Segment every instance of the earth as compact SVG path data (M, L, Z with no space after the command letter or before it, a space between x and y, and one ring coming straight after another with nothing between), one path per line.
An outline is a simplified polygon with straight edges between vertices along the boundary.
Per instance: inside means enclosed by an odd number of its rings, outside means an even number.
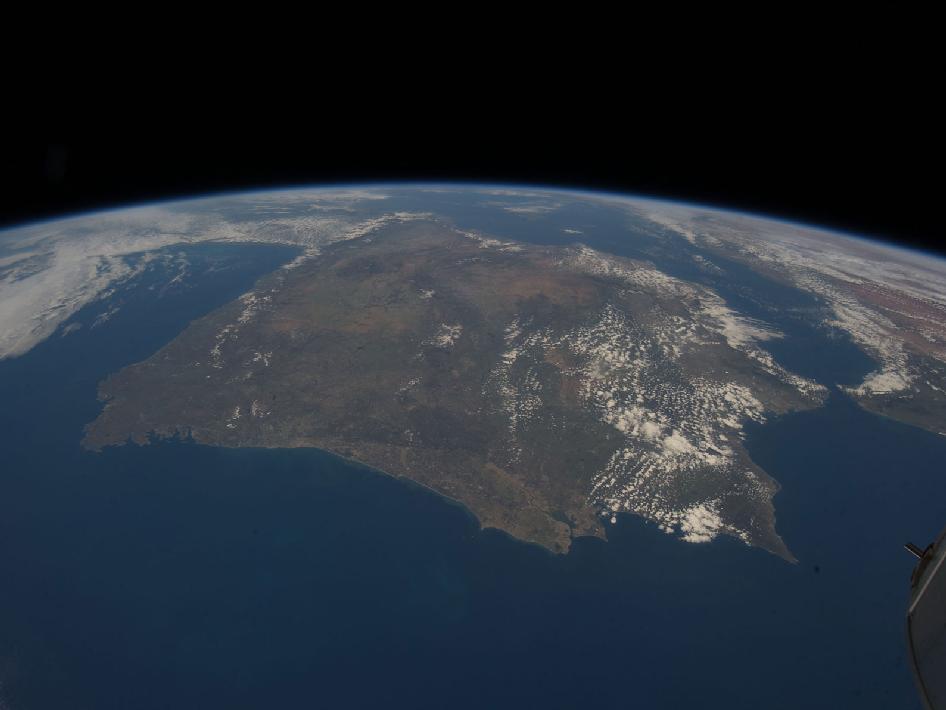
M838 534L833 517L860 534L877 524L889 535L932 535L946 511L916 490L935 491L946 429L946 262L930 254L769 218L630 196L524 187L469 185L368 185L223 195L102 212L14 228L0 234L0 444L12 454L0 474L0 563L19 580L0 594L0 707L128 707L165 706L163 695L142 696L143 681L103 696L103 670L84 666L55 608L118 627L121 647L133 653L165 632L120 624L96 598L121 575L122 559L88 540L110 571L89 588L87 564L41 562L81 558L52 520L79 516L107 536L140 535L139 522L75 497L49 519L36 510L41 490L71 490L78 474L101 503L112 466L126 471L120 487L134 485L136 469L178 455L163 479L148 480L148 501L165 501L130 565L165 558L168 576L181 576L172 558L194 539L161 538L182 514L182 479L203 476L194 456L242 456L250 500L284 484L268 473L280 456L317 451L306 481L347 470L337 483L347 519L363 521L402 494L471 520L465 551L495 541L582 579L603 579L628 563L628 549L645 546L674 559L674 583L697 585L695 574L750 579L764 565L756 597L781 599L776 578L815 580L826 562L812 558L811 540ZM816 701L832 707L873 681L877 707L913 704L898 637L866 634L894 660L880 676L860 662L826 680ZM233 698L207 678L179 685L181 668L160 661L162 684L175 687L175 705L253 706L285 683L270 678ZM864 545L860 568L897 570L871 586L892 612L908 591L895 538L887 549ZM858 461L874 444L897 453L899 494L852 507L860 494L883 488ZM638 623L672 601L656 599L652 569L623 579L645 596L613 604L616 613ZM700 693L701 704L724 707L779 705L778 698L720 682ZM313 503L311 519L289 537L316 551L344 524ZM620 678L579 676L569 694L540 698L547 706L590 704ZM417 522L391 502L383 536L398 551L409 545ZM635 690L649 707L680 705L685 697L644 675ZM308 562L328 568L321 585L350 578L328 560L357 554L344 541ZM876 623L869 617L844 622L828 613L820 631L852 636ZM853 572L832 581L838 610L868 582ZM415 591L386 594L395 609L443 588L417 581ZM312 590L291 608L302 619L325 600ZM839 416L856 422L821 446L804 426L839 433ZM824 614L826 593L806 586L813 599L799 614ZM614 544L608 560L569 569L595 549ZM774 629L752 638L754 649L787 644ZM383 662L361 646L349 652L370 672ZM523 700L472 695L480 704L520 706ZM145 590L130 588L115 605L140 604ZM179 639L200 616L168 622ZM467 659L466 683L492 665ZM226 531L229 517L209 511L203 522ZM455 644L473 643L475 633L458 621ZM232 630L268 615L248 608ZM335 706L371 704L356 692ZM597 643L590 628L567 643ZM556 664L533 650L531 660L547 670ZM286 704L307 703L304 682ZM460 553L438 550L450 570ZM326 649L301 652L324 664ZM129 678L146 671L125 659ZM86 637L94 655L107 641ZM280 586L280 574L269 570L266 584ZM227 648L247 650L238 633ZM217 625L203 633L222 644ZM397 636L415 631L392 621ZM783 525L781 499L793 517ZM641 651L624 650L630 664Z

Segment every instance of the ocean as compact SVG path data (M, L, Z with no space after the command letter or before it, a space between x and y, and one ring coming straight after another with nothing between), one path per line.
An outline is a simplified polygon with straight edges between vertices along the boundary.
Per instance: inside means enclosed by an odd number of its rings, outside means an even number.
M799 560L797 566L728 538L697 545L679 542L638 518L620 515L607 541L580 539L564 557L480 527L465 509L428 491L316 450L227 450L174 440L88 452L79 446L83 428L99 411L95 385L109 373L148 356L194 319L249 289L256 278L294 256L277 247L207 245L168 252L189 264L189 275L177 289L164 289L169 273L161 260L111 299L120 310L93 329L103 304L90 306L71 319L84 327L45 342L23 357L0 363L0 708L151 708L522 707L919 708L906 660L904 620L913 560L901 547L908 539L925 546L946 523L946 439L865 412L836 391L825 407L747 427L751 457L783 485L775 500L779 531ZM870 366L847 341L805 328L799 315L808 305L777 295L744 303L776 320L781 302L785 326L819 348L785 346L777 355L790 368L853 382Z

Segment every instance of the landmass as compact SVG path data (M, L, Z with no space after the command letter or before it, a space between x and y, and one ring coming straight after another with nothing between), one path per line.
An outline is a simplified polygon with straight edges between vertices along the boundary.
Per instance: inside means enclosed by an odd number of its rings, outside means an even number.
M776 531L772 499L779 485L750 459L742 443L744 423L821 404L826 388L783 369L763 347L780 333L736 313L710 289L671 278L646 262L606 255L583 246L549 247L509 242L427 218L376 222L344 241L331 243L259 281L251 292L198 320L152 357L117 372L99 386L105 409L87 428L83 444L92 449L181 435L207 445L235 447L317 447L420 483L467 506L484 525L563 554L579 536L603 537L617 513L635 513L688 542L705 542L725 534L792 560L793 556Z
M842 385L841 389L867 410L946 436L946 262L937 257L821 230L744 216L700 210L681 205L644 206L638 202L630 211L664 227L702 249L710 257L715 254L738 261L776 281L787 283L819 298L824 305L821 325L844 333L876 362L877 367L855 385Z

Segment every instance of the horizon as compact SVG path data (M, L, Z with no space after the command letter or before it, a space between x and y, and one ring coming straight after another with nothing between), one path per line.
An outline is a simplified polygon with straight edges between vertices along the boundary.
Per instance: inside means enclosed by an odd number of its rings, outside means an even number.
M946 254L929 248L906 243L893 235L860 233L776 214L741 208L733 205L668 197L651 193L589 188L526 182L453 181L449 180L433 181L408 179L403 181L373 180L353 182L325 183L290 183L279 186L262 186L183 194L132 202L117 202L99 207L62 213L54 216L31 219L0 227L0 237L9 232L37 227L109 213L116 213L172 204L176 205L207 200L302 191L331 191L357 188L370 190L391 189L464 189L501 188L565 194L587 197L606 197L632 201L643 201L688 208L775 223L897 250L912 255L946 262Z

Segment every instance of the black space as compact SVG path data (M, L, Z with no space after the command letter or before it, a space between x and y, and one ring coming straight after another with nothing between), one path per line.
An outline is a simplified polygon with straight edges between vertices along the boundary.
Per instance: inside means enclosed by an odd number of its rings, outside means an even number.
M368 181L441 180L547 184L640 193L766 213L946 253L941 212L943 145L938 114L911 103L908 96L862 96L825 103L824 94L736 102L738 95L715 96L712 87L690 101L658 113L648 105L615 102L599 106L586 94L576 108L551 96L509 105L499 100L474 112L457 101L403 109L392 101L383 111L370 101L346 112L310 106L246 114L238 124L230 113L194 118L185 111L178 115L123 115L108 126L63 120L46 127L27 126L8 130L3 141L0 225L123 204L210 192L285 185Z

